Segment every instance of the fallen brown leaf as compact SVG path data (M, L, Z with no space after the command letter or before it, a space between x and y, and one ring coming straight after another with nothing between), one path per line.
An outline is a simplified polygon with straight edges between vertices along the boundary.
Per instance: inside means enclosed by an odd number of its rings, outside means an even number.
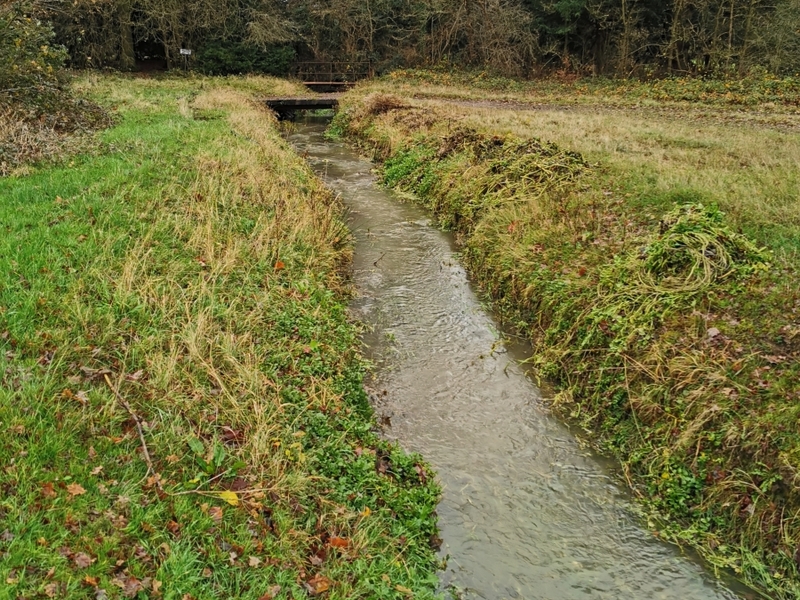
M236 477L230 482L229 487L230 491L239 492L247 490L249 486L248 482L242 477Z
M221 429L221 437L223 442L227 444L234 445L239 445L244 441L244 436L242 432L238 430L236 430L229 426L223 426Z
M279 594L282 589L280 585L272 585L258 600L272 600Z
M213 506L208 509L208 513L211 518L218 523L222 521L223 515L223 511L222 507L217 506Z
M307 590L311 596L318 596L328 591L333 583L331 580L324 576L318 574L304 584Z
M138 381L142 378L144 374L144 370L139 370L133 373L129 374L125 376L127 380L132 381Z
M96 560L87 554L82 552L77 554L73 557L73 561L78 568L86 568L90 566Z
M389 471L391 464L390 458L385 455L377 456L375 468L378 473L384 475Z
M125 575L119 575L111 580L111 583L122 590L122 594L128 598L134 598L138 593L144 589L142 582L133 576Z
M782 355L778 356L770 355L766 355L768 356L764 356L765 360L771 364L775 365L776 364L780 364L786 361L787 357Z
M71 496L77 496L85 494L86 490L79 484L75 483L72 483L68 485L67 484L66 488L68 492Z
M318 567L322 565L324 561L324 560L321 556L317 555L313 555L310 557L310 561L312 565Z

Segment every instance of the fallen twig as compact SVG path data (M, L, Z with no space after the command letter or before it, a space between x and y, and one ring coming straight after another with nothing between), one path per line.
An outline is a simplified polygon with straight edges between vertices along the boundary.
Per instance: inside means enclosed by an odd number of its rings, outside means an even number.
M164 492L160 479L154 468L145 438L141 419L133 410L114 385L107 374L104 374L104 379L117 400L126 410L135 422L141 444L143 454L147 468L147 473L145 477L152 475L154 480L155 485L159 491Z

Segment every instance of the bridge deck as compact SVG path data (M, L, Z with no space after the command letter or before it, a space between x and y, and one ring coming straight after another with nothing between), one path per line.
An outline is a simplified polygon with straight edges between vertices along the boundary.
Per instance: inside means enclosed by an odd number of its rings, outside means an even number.
M338 95L325 95L327 96L305 97L289 97L265 98L264 101L267 106L278 114L280 119L287 118L291 118L296 111L313 110L336 109L338 106Z
M288 98L269 98L265 99L266 105L275 110L283 109L298 110L332 109L338 106L338 97L290 97Z

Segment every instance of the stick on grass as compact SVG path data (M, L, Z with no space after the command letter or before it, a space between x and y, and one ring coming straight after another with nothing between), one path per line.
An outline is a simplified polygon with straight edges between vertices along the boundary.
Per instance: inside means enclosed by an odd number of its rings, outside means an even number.
M104 378L108 386L111 390L117 400L125 409L134 420L141 443L142 451L147 468L146 478L152 474L154 478L155 484L159 491L163 491L160 480L154 468L153 464L145 438L141 419L135 412L113 384L108 375L104 373Z

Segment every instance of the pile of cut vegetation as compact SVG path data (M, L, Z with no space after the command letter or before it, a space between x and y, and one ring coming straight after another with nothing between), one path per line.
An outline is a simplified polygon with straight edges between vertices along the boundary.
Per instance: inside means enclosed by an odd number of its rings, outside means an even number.
M53 34L51 28L37 19L30 8L19 2L0 5L0 116L0 176L6 176L22 165L71 153L82 145L83 135L108 125L111 121L108 113L95 104L73 96L62 68L66 57L65 50L52 44Z
M442 225L454 229L461 243L463 260L507 323L531 339L538 373L558 388L553 407L591 432L598 446L620 458L623 476L650 511L652 527L664 538L693 545L714 565L732 570L747 582L781 599L800 596L800 385L800 327L796 318L798 269L786 255L776 256L730 225L728 217L713 204L688 198L645 208L614 193L628 176L607 166L590 164L579 154L534 138L523 138L476 125L447 106L418 106L380 91L380 83L347 95L331 129L353 140L383 163L384 183L411 193L433 210Z

